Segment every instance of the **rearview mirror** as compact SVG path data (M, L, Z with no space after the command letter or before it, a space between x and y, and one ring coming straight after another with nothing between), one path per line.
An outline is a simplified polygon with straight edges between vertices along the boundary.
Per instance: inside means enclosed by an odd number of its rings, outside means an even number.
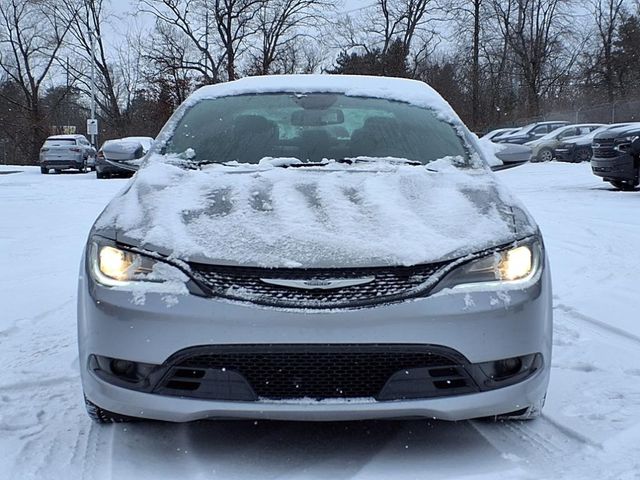
M335 125L344 123L344 114L342 110L336 109L329 109L325 110L298 110L293 112L291 116L291 124L295 126L322 126Z

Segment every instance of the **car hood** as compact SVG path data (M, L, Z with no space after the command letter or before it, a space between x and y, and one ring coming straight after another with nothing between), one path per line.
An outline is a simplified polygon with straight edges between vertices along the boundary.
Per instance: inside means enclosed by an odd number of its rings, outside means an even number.
M435 171L416 166L383 164L349 165L335 164L316 167L286 168L264 165L226 167L219 165L201 170L188 170L161 163L150 163L139 171L125 190L108 205L94 225L94 233L182 260L216 264L273 267L323 268L361 266L411 265L446 260L510 242L537 231L533 221L499 184L494 174L482 168L462 169L444 163Z

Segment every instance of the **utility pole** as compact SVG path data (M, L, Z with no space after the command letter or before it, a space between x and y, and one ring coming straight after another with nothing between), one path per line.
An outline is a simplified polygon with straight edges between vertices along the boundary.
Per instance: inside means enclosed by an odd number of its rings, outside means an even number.
M94 40L95 30L91 29L89 32L90 37L91 57L91 120L95 123L96 102L95 99L96 94L95 91L96 87L95 80L95 63ZM96 138L96 134L92 131L90 135L91 137L91 143L97 150Z

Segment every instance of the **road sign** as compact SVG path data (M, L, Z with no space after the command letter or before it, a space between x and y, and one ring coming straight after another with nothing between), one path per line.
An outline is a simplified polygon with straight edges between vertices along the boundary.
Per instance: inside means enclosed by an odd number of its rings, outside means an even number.
M98 133L98 120L96 119L87 119L87 134L92 135L97 135Z

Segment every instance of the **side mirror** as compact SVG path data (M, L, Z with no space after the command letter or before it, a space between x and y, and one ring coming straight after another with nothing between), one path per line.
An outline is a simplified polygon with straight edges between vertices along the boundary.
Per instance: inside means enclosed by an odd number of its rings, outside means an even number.
M492 171L497 171L509 169L523 165L529 162L528 158L527 160L521 161L504 162L504 160L502 165L494 165L490 167Z
M508 145L496 152L495 156L503 163L498 165L491 165L491 169L494 171L498 171L513 168L529 162L532 152L531 148L523 145Z
M630 150L630 154L633 156L640 156L640 136L639 136L635 138L635 140L631 143Z

